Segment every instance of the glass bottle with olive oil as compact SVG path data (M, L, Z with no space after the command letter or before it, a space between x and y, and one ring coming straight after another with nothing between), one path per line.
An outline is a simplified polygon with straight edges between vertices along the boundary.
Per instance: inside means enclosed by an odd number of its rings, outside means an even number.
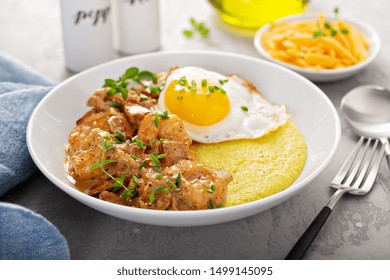
M309 0L208 0L219 12L223 21L237 27L249 29L256 29L265 24L282 17L303 12L306 4Z

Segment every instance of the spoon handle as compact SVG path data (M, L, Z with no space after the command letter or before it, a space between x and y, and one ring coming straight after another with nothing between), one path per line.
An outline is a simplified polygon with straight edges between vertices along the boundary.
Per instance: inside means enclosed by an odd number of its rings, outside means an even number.
M386 154L386 158L388 165L390 171L390 154Z
M382 144L385 145L385 154L389 169L390 171L390 145L388 139L386 138L385 142Z

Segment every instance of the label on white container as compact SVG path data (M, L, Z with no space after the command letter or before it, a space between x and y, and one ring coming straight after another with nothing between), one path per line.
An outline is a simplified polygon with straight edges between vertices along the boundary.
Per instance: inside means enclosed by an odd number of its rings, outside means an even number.
M61 9L63 33L65 58L67 68L73 72L78 72L101 63L111 60L117 57L112 45L112 10L110 6L110 0L61 0Z
M159 0L111 0L112 13L113 19L113 36L114 48L119 52L123 54L134 54L148 52L158 50L160 47L160 23Z

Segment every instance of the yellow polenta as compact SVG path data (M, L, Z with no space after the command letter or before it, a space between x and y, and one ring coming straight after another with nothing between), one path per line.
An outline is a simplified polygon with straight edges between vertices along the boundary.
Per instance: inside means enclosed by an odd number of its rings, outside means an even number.
M218 169L222 169L229 172L233 176L233 180L228 187L226 206L230 206L244 203L264 198L281 191L285 189L295 181L304 167L306 159L306 145L303 136L294 124L287 122L288 123L275 131L257 139L247 139L230 141L213 144L196 144L192 146L198 154L200 162Z

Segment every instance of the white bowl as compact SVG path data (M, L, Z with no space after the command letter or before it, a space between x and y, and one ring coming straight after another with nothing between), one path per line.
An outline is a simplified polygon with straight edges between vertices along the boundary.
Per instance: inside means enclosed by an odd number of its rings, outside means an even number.
M83 72L70 78L53 89L39 104L31 116L27 130L27 142L30 153L36 164L46 177L66 193L83 203L99 211L124 219L141 223L169 226L195 226L222 223L246 217L268 209L286 200L301 190L322 171L332 158L340 138L340 122L336 110L326 95L317 87L306 79L289 70L274 64L251 57L219 52L182 51L178 52L164 52L133 56L106 63ZM103 201L87 195L77 190L66 178L63 163L65 155L64 150L69 132L75 127L75 123L88 109L85 104L87 99L95 90L101 86L105 78L116 78L131 66L156 72L168 70L171 66L198 66L207 68L226 74L237 74L250 81L272 102L287 104L288 108L292 115L292 120L304 135L308 149L308 156L306 164L299 178L286 190L261 200L241 205L219 209L192 211L165 211L141 209L119 205Z
M261 43L261 35L270 28L270 24L265 25L256 32L254 39L254 46L262 57L272 62L276 63L292 70L315 82L327 82L341 80L356 74L361 71L371 63L379 53L381 42L378 33L369 25L357 19L346 17L342 17L342 19L356 27L365 37L369 43L368 56L365 60L355 65L344 68L331 70L316 70L304 68L283 62L271 56L263 47ZM318 14L310 13L305 13L299 15L282 18L276 21L278 22L283 21L300 21L304 19L314 19L318 17ZM328 20L332 21L337 18L333 15L325 15Z

